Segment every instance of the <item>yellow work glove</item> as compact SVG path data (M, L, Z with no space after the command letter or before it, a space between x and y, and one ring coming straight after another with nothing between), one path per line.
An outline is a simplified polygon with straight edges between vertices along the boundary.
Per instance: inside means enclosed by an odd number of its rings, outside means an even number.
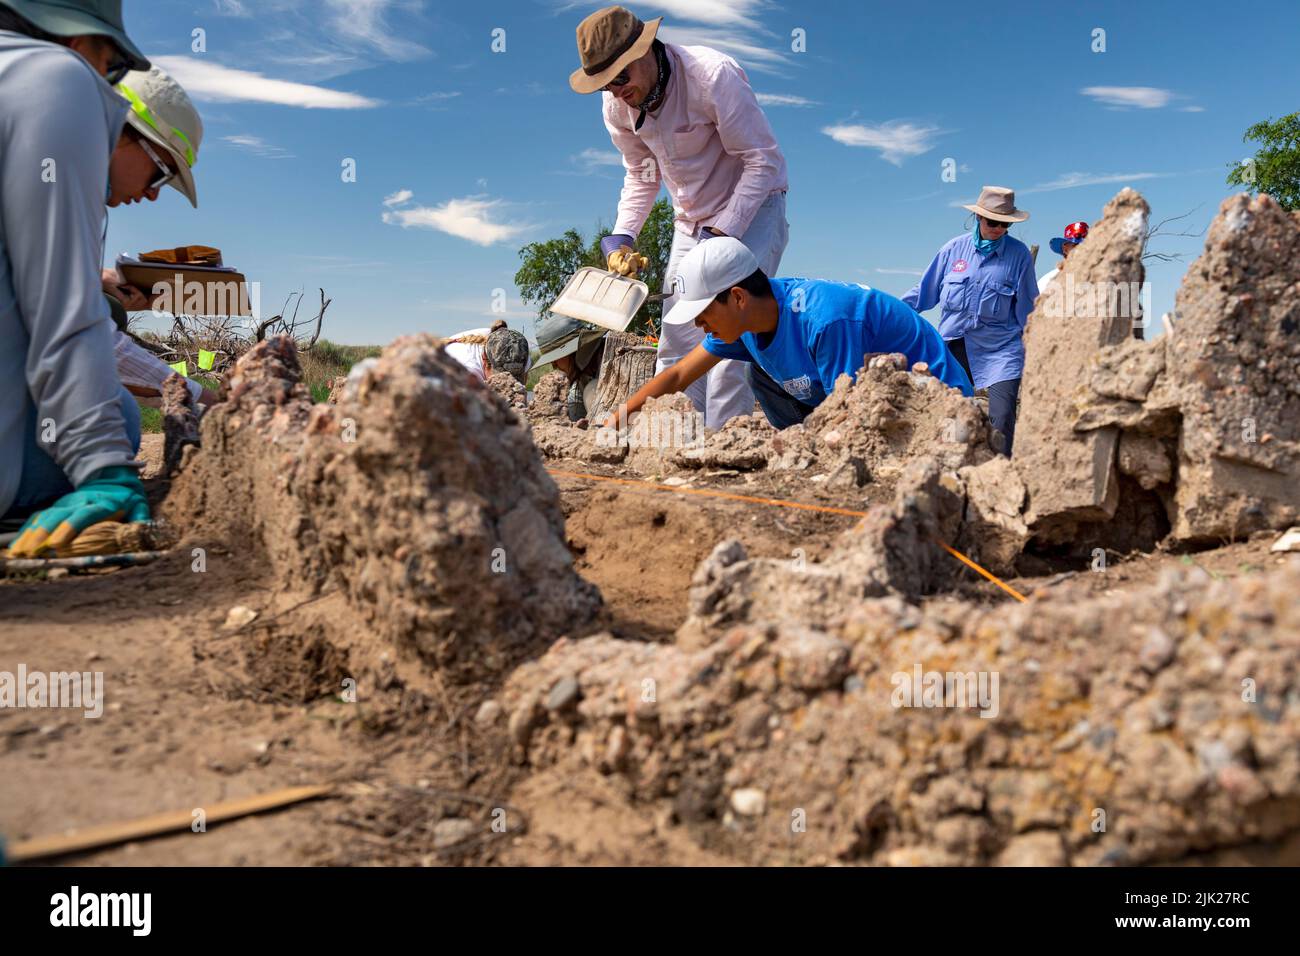
M622 276L633 277L646 268L649 262L648 258L637 253L630 246L622 246L610 253L607 259L607 270Z

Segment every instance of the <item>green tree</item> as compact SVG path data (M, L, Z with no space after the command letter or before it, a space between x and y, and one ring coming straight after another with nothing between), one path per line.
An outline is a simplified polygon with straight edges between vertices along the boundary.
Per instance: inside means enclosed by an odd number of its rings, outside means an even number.
M1252 125L1243 136L1243 142L1258 141L1261 145L1255 156L1241 163L1230 164L1227 180L1228 184L1245 186L1250 191L1268 193L1288 210L1300 210L1300 113L1293 113L1275 121L1267 120Z
M605 267L600 251L600 241L611 233L610 227L600 226L589 242L575 229L569 229L559 238L526 244L518 253L523 263L513 279L523 301L537 308L539 317L543 316L573 273L583 266ZM636 250L650 261L640 277L654 293L661 291L673 237L673 212L671 203L661 198L654 205L636 241ZM659 329L662 304L654 302L641 306L629 330L641 334Z

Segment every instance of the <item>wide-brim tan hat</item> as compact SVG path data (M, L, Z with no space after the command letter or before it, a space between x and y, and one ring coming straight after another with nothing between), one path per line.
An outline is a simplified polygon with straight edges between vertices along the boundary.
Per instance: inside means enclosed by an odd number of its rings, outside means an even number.
M975 205L964 205L963 208L992 220L1007 222L1021 222L1030 218L1030 213L1016 208L1014 190L1005 187L993 186L984 186Z
M575 92L586 94L598 92L613 79L628 65L646 54L653 44L662 17L643 22L623 6L610 6L595 12L582 21L576 29L577 43L582 67L571 74L570 85Z

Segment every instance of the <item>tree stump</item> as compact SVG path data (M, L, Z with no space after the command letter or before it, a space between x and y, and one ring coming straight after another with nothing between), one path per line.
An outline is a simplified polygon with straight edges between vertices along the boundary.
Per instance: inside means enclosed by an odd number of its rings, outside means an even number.
M588 419L594 423L600 423L654 376L657 348L642 337L629 333L611 331L606 335L601 367L599 373L596 409L588 409Z

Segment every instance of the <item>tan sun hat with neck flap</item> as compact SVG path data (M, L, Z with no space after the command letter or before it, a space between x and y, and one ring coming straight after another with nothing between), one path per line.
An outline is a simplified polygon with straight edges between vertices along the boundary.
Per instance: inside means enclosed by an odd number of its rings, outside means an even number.
M570 85L575 92L586 94L599 92L627 66L641 57L650 50L663 17L643 22L623 6L610 6L602 9L585 18L576 29L577 43L582 67L571 74Z

